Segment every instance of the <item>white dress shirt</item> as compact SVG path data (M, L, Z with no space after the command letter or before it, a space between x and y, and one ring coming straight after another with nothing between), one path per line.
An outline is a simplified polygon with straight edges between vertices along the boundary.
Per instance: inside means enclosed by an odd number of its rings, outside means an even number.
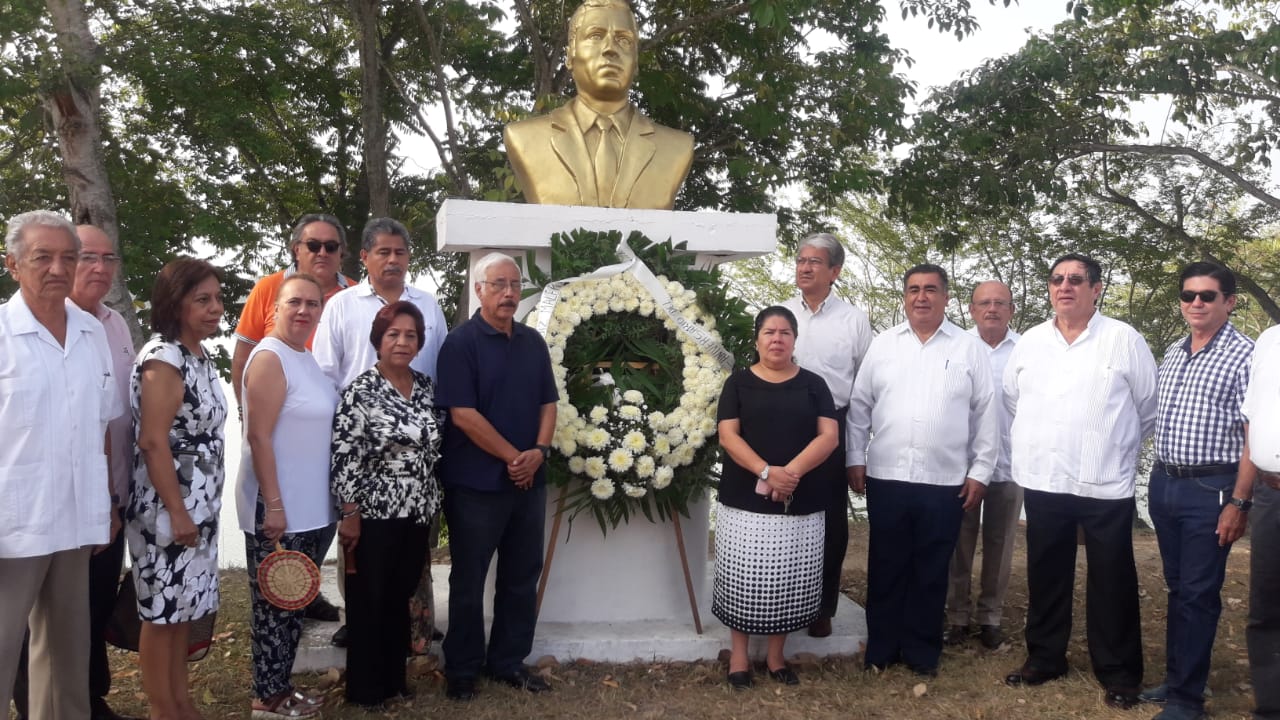
M340 392L358 376L377 362L377 352L370 340L372 322L378 311L387 303L376 293L367 280L336 294L325 305L313 341L313 354L318 364ZM420 351L409 365L435 381L437 356L447 334L446 320L435 297L431 293L406 285L399 299L410 301L421 310L424 317L425 330Z
M130 380L136 354L131 336L125 321L120 313L100 303L93 314L103 326L106 336L113 375L115 379L117 396L121 399L121 413L109 422L110 448L109 468L111 493L118 498L121 507L127 505L133 466L133 446L135 441L132 423L132 413L126 399L130 397Z
M109 542L110 491L104 437L108 422L123 413L122 399L118 396L104 326L68 300L65 342L61 346L47 329L37 321L19 292L0 308L0 439L0 558L34 557Z
M986 485L991 477L999 447L999 417L995 403L989 359L983 343L945 319L935 333L924 344L905 322L874 338L854 382L848 416L846 467L865 464L868 477L936 485L961 485L967 476Z
M829 294L815 311L810 311L802 297L793 297L782 304L796 315L798 326L794 356L800 366L817 374L825 379L838 411L847 406L855 377L874 335L865 312L833 294Z
M1255 343L1249 383L1241 409L1248 422L1248 441L1251 461L1260 469L1267 472L1280 472L1280 325L1264 330Z
M1012 423L1012 415L1003 400L1003 374L1015 346L1022 336L1010 328L1006 332L1005 336L994 348L982 340L977 327L968 330L971 334L978 338L987 349L992 373L994 397L993 401L997 406L999 419L1001 444L991 482L1012 482L1011 463L1011 446L1010 431Z
M1026 489L1104 499L1125 499L1133 496L1137 457L1143 440L1153 432L1157 415L1157 366L1144 338L1130 325L1095 312L1081 335L1068 345L1052 318L1026 332L1013 351L1003 377L1005 403L1014 417L1011 431L1013 479Z

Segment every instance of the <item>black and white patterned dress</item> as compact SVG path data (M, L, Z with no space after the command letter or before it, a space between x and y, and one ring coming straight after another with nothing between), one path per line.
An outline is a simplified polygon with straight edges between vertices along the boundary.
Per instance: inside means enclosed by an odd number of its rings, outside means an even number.
M199 543L190 549L173 541L170 516L150 479L141 452L135 448L133 478L127 515L126 534L132 560L140 619L160 624L188 622L217 611L219 604L217 551L217 530L224 476L224 425L228 411L216 367L206 351L200 358L180 344L153 337L138 354L131 382L131 402L135 428L140 422L141 374L144 363L155 360L175 367L183 377L184 396L169 432L170 448L185 507L198 531Z

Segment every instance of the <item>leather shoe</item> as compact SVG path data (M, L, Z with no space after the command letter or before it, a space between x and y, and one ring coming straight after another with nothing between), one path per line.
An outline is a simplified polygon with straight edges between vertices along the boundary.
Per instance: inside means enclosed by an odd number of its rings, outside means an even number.
M800 685L799 677L791 667L785 665L781 668L776 670L770 668L768 671L769 676L774 680L785 685Z
M1209 716L1202 710L1196 708L1178 704L1170 703L1154 716L1151 720L1208 720Z
M139 718L120 715L107 705L106 701L102 698L93 698L90 720L140 720Z
M1011 686L1037 686L1058 678L1065 676L1066 672L1048 672L1039 670L1025 663L1022 667L1008 674L1005 678L1005 683Z
M808 630L808 636L816 638L824 638L832 635L832 622L830 617L821 617L809 625Z
M950 625L943 631L943 644L950 646L957 646L965 643L969 635L969 628L965 625Z
M923 666L911 665L910 669L914 675L924 678L936 678L938 674L938 670L936 666Z
M533 693L550 691L551 687L547 681L541 677L530 673L523 666L509 673L494 674L493 679L518 690L523 690Z
M448 679L447 683L446 696L450 699L455 701L466 702L472 701L476 695L476 688L475 679L471 677L460 677Z
M753 686L753 680L750 671L741 671L737 672L731 672L727 674L727 682L733 690L738 691L749 689Z
M993 650L999 648L1005 639L999 625L980 625L979 638L980 642L986 649Z
M1163 704L1167 702L1168 686L1163 683L1154 687L1145 689L1138 693L1139 700L1144 703L1155 704Z
M339 609L321 594L318 594L304 610L304 618L311 620L315 620L325 622L336 622L340 620L340 616Z
M1132 708L1140 704L1137 688L1120 687L1107 688L1104 692L1104 703L1108 706L1116 709L1127 710Z

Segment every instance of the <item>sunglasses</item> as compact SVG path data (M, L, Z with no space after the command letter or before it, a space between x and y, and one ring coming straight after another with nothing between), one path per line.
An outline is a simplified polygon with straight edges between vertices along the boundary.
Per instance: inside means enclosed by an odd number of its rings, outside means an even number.
M329 241L323 242L315 240L308 240L303 243L311 253L318 254L322 248L329 254L336 254L341 248L339 241Z
M1182 302L1187 303L1193 303L1197 297L1204 303L1213 303L1218 297L1220 292L1213 290L1194 291L1188 290L1182 290L1179 296Z
M1062 285L1065 281L1074 287L1082 285L1087 281L1086 276L1077 274L1066 275L1056 274L1050 277L1050 285L1057 287Z

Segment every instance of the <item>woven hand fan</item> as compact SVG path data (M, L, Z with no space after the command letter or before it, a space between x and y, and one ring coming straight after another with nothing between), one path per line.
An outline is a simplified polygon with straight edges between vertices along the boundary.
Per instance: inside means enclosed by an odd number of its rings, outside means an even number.
M271 553L259 564L258 573L259 588L264 598L273 605L284 610L297 610L305 607L319 594L320 584L320 571L314 562L305 554L298 551L283 549L277 541L275 551Z

